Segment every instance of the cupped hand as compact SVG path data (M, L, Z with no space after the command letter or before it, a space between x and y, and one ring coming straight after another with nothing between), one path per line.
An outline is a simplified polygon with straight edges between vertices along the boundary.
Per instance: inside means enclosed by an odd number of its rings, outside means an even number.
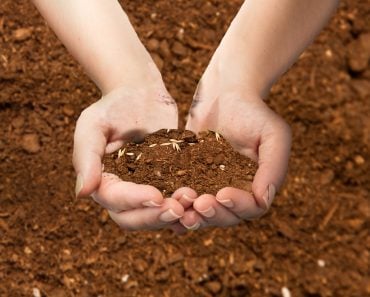
M147 134L163 128L177 128L178 122L178 116L176 104L162 84L151 83L141 88L133 88L123 87L117 88L105 95L101 99L84 110L77 122L74 138L73 164L77 173L76 193L77 197L92 195L95 201L107 208L112 219L123 228L131 230L161 228L180 218L183 214L184 210L181 204L173 199L164 199L160 191L152 186L123 181L113 174L103 173L102 158L104 154L113 152L120 148L126 141L139 141Z
M237 224L242 220L248 220L258 218L264 214L270 206L277 191L283 183L287 171L291 142L290 128L283 119L269 108L262 99L246 90L235 88L231 91L219 91L211 84L205 85L201 82L198 87L190 112L186 128L197 133L204 130L217 131L226 138L236 150L258 162L258 168L252 186L253 194L233 187L227 187L220 190L216 195L205 194L198 197L180 220L181 224L189 229L209 226L228 226Z

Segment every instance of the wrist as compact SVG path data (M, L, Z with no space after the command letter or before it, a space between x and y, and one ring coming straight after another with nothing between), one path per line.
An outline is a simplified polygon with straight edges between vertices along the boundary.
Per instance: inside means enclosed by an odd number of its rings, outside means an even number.
M164 86L161 74L149 54L144 50L146 52L132 54L132 55L127 54L122 59L113 65L107 65L106 75L101 77L101 79L96 82L104 95L118 88L126 87L136 89L151 88L155 86Z
M240 55L236 58L235 51L234 53L221 43L214 55L201 80L202 88L208 89L206 91L207 95L212 92L212 97L216 97L220 95L229 94L233 94L249 98L264 98L268 92L269 87L267 87L255 76L252 77L247 70L245 58Z

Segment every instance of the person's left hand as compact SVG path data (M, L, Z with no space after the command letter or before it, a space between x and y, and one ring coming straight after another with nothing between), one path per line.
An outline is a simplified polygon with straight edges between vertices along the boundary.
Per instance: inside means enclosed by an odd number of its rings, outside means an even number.
M206 130L216 131L222 135L233 145L234 149L258 162L258 168L252 186L253 194L233 187L227 187L220 190L216 195L204 194L198 197L194 191L188 188L179 189L172 196L180 202L186 210L184 215L180 220L181 224L188 229L192 230L208 226L228 226L237 224L242 220L249 220L261 217L269 208L277 191L282 184L286 174L290 152L291 138L290 128L282 118L274 112L257 96L251 95L248 91L235 89L231 92L215 92L215 88L200 83L191 108L186 128L197 133ZM182 231L180 224L173 224L172 229L178 232ZM184 199L184 195L192 199Z

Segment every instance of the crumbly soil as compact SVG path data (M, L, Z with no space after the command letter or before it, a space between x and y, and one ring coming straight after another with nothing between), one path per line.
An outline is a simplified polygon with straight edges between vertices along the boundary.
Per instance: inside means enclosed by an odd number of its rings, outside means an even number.
M71 163L73 134L76 120L83 109L99 98L100 93L49 29L29 1L1 0L0 8L0 296L37 296L39 291L42 297L96 296L281 296L282 287L288 288L294 297L361 297L370 295L369 259L370 127L370 104L369 31L370 3L362 0L342 0L336 14L326 28L292 68L273 88L266 102L291 125L293 133L293 147L287 179L267 215L260 219L230 228L211 228L178 236L169 231L127 232L114 225L104 210L91 199L74 199L75 174ZM170 92L177 101L182 128L198 81L211 56L242 1L201 0L139 0L135 1L121 1L140 36L160 68Z
M192 131L170 130L162 129L146 137L141 144L131 142L122 147L119 151L106 156L104 160L104 171L115 174L123 180L143 184L153 185L162 192L165 198L181 187L189 187L195 190L199 195L207 193L215 195L219 190L225 187L235 187L250 192L253 179L258 165L250 159L233 150L232 146L220 135L210 131L199 133L198 138Z

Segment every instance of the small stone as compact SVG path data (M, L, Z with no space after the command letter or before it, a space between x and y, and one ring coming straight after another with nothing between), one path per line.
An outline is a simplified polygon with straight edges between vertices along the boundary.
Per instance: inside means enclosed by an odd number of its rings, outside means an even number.
M20 29L16 29L13 33L13 36L16 41L23 41L31 37L32 33L32 28L18 28Z
M205 285L206 287L211 293L216 294L221 290L222 286L219 282L215 281L210 281L212 282L207 282Z
M107 210L105 209L103 209L100 215L100 219L101 223L105 224L108 220L109 218L109 214Z
M171 56L171 52L167 41L166 40L162 40L160 43L159 48L159 54L160 54L162 58L169 58Z
M158 49L160 45L159 41L156 39L153 38L149 39L149 40L147 44L147 48L148 50L153 52L158 50Z
M153 60L156 65L160 71L162 70L164 66L164 62L163 60L158 54L154 53L152 54L151 55Z
M290 290L286 287L282 287L281 291L282 297L291 297L291 293Z
M358 165L363 165L365 163L365 159L360 155L356 155L354 159L355 163Z
M161 177L162 175L160 171L159 170L155 170L154 173L156 176Z
M325 261L321 259L318 259L317 262L318 266L321 267L325 267Z
M208 246L213 245L213 239L211 238L207 239L206 238L203 242L204 246Z
M173 45L172 50L174 53L180 56L186 56L187 54L187 48L184 47L181 43L176 41Z
M71 107L67 106L64 106L62 110L65 115L70 117L74 115L74 111Z
M183 40L184 34L184 28L180 28L176 34L176 38L181 41Z
M333 55L332 51L329 49L328 48L325 52L326 57L331 58Z
M24 251L26 255L30 255L32 252L32 251L27 245L24 249Z
M176 174L179 176L183 176L187 174L187 171L185 170L179 170L179 172L178 170Z
M41 297L41 293L39 289L38 288L34 288L32 289L33 295L33 297Z
M122 283L126 283L128 281L129 277L129 276L130 275L126 274L122 276L121 281Z
M22 142L21 144L23 149L27 152L33 154L39 152L41 148L40 144L39 137L37 134L31 133L33 134L27 134L23 135Z
M253 181L253 177L254 179L253 175L247 175L246 178L247 181Z

